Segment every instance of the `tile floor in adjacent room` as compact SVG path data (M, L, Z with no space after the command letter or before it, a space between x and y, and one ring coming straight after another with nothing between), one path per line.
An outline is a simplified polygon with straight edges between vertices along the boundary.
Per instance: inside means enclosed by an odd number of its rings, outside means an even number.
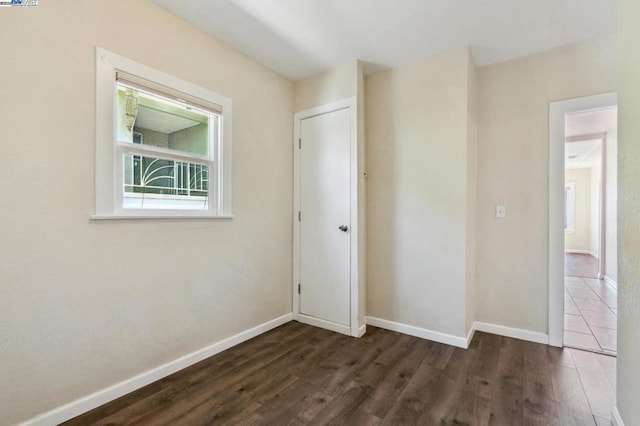
M565 304L564 337L566 346L594 351L612 355L616 355L617 347L617 289L603 280L570 276L565 276Z

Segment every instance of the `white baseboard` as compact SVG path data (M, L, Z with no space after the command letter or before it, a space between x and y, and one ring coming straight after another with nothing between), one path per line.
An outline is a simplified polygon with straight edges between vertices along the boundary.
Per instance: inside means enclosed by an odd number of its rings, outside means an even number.
M565 253L574 254L586 254L590 255L595 258L598 258L596 253L592 251L588 250L572 249L565 249L564 251Z
M453 335L430 330L423 328L387 320L373 317L366 317L366 324L386 329L421 338L463 348L468 348L469 342L468 338L472 335L471 331L468 337L461 337Z
M362 337L366 332L366 324L363 324L360 328L359 326L358 335L357 337Z
M293 320L293 314L289 313L242 332L170 362L72 402L44 413L25 422L21 425L35 426L56 425L66 421L165 377L205 359Z
M617 282L613 280L609 277L605 275L603 279L604 279L605 283L606 283L617 289Z
M339 324L329 321L325 320L302 314L293 315L293 319L304 324L310 325L321 328L336 332L350 336L352 335L350 327L345 325Z
M622 419L618 410L617 406L615 407L614 408L612 414L612 422L614 426L624 426L624 423Z
M476 330L476 323L474 322L471 327L467 334L466 341L466 348L468 348L475 334Z
M547 334L521 329L508 327L494 324L476 321L468 332L466 338L430 330L414 326L373 317L366 317L366 323L370 325L442 343L467 349L477 330L478 331L489 333L547 345L549 342L549 338Z
M521 329L508 327L489 323L479 322L475 322L475 330L508 337L549 345L549 338L547 334Z

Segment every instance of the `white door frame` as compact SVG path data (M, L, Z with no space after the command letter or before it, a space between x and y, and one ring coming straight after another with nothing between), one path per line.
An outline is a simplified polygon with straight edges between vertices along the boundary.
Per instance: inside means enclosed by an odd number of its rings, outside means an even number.
M293 224L293 283L292 287L293 301L293 317L297 321L321 327L352 336L359 336L358 319L359 284L358 245L358 236L360 232L358 218L358 155L356 98L353 97L294 113L294 137L293 141L294 161L293 210L292 214ZM300 295L297 288L300 283L300 224L298 213L301 207L300 186L300 151L299 147L301 120L344 109L349 109L351 113L350 158L350 297L350 326L344 326L305 315L300 313Z
M613 92L549 103L549 218L548 289L548 309L549 321L548 325L549 339L549 346L563 347L564 333L564 235L563 222L564 196L563 192L565 168L565 117L567 113L613 107L617 105L617 93ZM605 186L605 180L601 179L602 185ZM601 248L604 241L601 235ZM603 152L605 147L603 143Z

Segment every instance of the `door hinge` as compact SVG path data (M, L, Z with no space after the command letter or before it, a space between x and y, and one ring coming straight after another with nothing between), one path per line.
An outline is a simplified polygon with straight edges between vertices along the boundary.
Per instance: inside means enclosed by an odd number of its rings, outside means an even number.
M299 138L299 149L301 149L301 138Z
M301 294L301 284L298 284L298 294Z
M301 219L301 211L299 211L298 214L298 220L300 223Z

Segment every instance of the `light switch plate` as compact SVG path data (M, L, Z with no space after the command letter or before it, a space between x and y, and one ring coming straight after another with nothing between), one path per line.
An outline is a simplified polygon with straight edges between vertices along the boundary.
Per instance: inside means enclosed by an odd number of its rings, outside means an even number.
M506 216L506 207L503 205L496 205L496 218L505 218Z

